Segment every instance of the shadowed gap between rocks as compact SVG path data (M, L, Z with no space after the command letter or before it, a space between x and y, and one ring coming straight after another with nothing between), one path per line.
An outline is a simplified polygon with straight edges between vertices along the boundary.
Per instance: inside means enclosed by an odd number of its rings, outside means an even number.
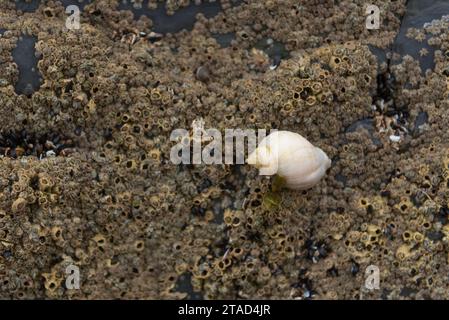
M433 70L435 66L434 57L435 48L427 44L428 37L422 42L406 37L407 29L412 28L422 28L425 23L429 23L433 20L440 19L445 15L449 15L449 2L446 0L407 0L406 14L403 18L399 32L393 45L393 51L400 54L401 57L408 55L419 61L423 73L428 69ZM420 50L423 48L427 49L428 54L424 56L420 56Z
M40 159L52 156L65 156L70 154L75 146L75 144L73 140L55 132L42 134L31 133L24 129L21 131L0 132L0 156L8 157L14 159L24 156L34 156Z
M19 78L15 86L15 90L17 94L23 94L29 97L33 92L39 90L42 80L41 76L38 70L37 64L39 59L36 56L35 43L36 45L37 37L22 35L19 39L16 47L13 51L12 54L14 61L18 66L19 72Z
M175 33L184 29L191 30L196 20L196 15L202 13L207 18L211 18L218 14L222 10L220 2L204 2L199 5L191 4L189 6L176 10L173 15L167 15L164 3L158 3L157 8L153 10L148 8L148 0L144 0L141 8L136 8L130 3L120 3L118 7L119 10L130 10L134 15L134 19L138 20L142 16L144 15L151 19L153 23L153 31L164 34L165 33Z
M39 7L42 1L40 0L33 0L29 2L23 1L25 0L20 0L18 1L16 0L16 9L21 11L24 12L35 12ZM82 9L88 4L92 3L94 1L92 0L84 0L81 2L78 0L60 0L63 6L76 5L81 9Z

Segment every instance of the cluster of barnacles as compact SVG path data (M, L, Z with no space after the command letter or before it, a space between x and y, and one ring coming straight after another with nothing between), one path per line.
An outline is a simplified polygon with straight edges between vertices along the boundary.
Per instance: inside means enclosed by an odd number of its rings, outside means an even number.
M390 116L383 114L379 114L373 118L375 118L375 126L378 132L386 136L388 135L389 140L393 143L393 148L398 149L397 143L404 139L407 134L409 134L409 131L404 124L400 123L404 121L400 116L396 114L392 116Z
M128 44L130 46L134 45L136 43L141 39L145 39L152 43L153 43L162 39L163 35L163 34L158 33L154 32L153 31L148 33L143 31L140 31L136 28L128 28L122 32L121 38L117 30L115 30L112 35L113 38L116 38L120 37L120 41L122 43Z

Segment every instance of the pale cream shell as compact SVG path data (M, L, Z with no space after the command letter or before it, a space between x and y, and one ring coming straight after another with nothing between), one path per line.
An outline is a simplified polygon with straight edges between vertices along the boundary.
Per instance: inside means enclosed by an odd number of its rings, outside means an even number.
M297 133L286 131L276 131L267 136L261 141L256 149L248 156L247 163L254 165L260 170L259 173L263 175L272 175L277 174L285 179L286 187L292 189L301 190L310 188L317 184L331 165L331 161L322 149L314 146L306 139Z

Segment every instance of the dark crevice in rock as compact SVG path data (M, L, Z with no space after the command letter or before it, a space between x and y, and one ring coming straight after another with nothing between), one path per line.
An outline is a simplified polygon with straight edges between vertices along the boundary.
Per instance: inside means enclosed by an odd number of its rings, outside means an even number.
M94 0L83 0L83 2L79 2L79 0L60 0L62 4L62 5L66 7L70 5L74 5L78 6L81 10L87 5L91 3L93 3Z
M185 299L192 300L204 300L203 295L199 292L197 292L193 291L193 287L191 283L191 274L189 273L183 273L178 279L175 285L174 291L183 293L187 293L187 298Z
M17 0L15 2L16 9L21 11L24 12L35 12L38 8L40 4L41 0L35 0L27 1L21 0L17 1Z
M16 5L16 9L21 11L24 12L35 12L39 7L42 1L40 0L34 0L28 1L20 0L18 1L16 0L15 5ZM92 3L94 1L92 0L84 0L81 2L78 0L60 0L61 4L66 7L70 5L75 5L82 9L88 4Z
M214 34L212 35L216 40L219 45L223 48L229 47L231 44L234 39L235 41L236 36L234 32L230 32L228 33L218 34Z
M12 53L13 58L19 69L19 79L14 87L17 94L23 94L29 97L32 93L40 88L41 82L41 76L37 67L38 59L36 56L35 44L37 40L35 36L24 36L26 35L20 37L15 48Z
M190 4L189 6L176 10L173 15L167 15L164 3L159 3L155 10L148 9L148 0L143 1L142 8L134 8L132 4L128 3L120 3L118 7L119 10L131 10L133 13L136 20L145 15L153 21L153 31L160 33L175 33L184 29L191 30L196 20L196 15L202 13L207 18L211 18L218 14L222 10L220 2L205 2L200 5Z
M16 159L25 156L34 156L40 159L51 155L56 156L62 156L67 155L72 152L75 145L73 140L58 133L36 134L23 130L19 132L0 132L0 156L4 156Z
M414 39L411 39L406 36L408 28L422 28L424 24L436 19L439 19L449 11L449 2L446 0L409 0L407 3L406 10L407 14L403 18L399 32L394 42L393 49L394 52L400 54L401 57L408 55L419 61L421 69L423 73L428 69L433 70L435 66L434 57L435 48L427 44L428 37L425 41L420 42ZM421 55L420 51L423 47L428 51L428 55Z

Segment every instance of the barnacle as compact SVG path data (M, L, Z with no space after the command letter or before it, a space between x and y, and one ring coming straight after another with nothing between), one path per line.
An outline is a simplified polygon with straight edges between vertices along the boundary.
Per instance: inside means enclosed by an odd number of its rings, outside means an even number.
M54 272L52 273L45 273L41 275L45 278L45 283L44 285L46 290L50 290L48 291L53 292L56 291L60 286L61 282L62 278L61 280Z
M395 206L400 212L405 214L410 212L413 207L413 203L407 198L404 198L396 205Z
M401 245L396 251L396 255L397 259L401 261L405 260L411 256L410 247L407 245Z
M17 198L13 203L11 208L13 213L18 213L23 212L27 205L27 201L23 198Z

